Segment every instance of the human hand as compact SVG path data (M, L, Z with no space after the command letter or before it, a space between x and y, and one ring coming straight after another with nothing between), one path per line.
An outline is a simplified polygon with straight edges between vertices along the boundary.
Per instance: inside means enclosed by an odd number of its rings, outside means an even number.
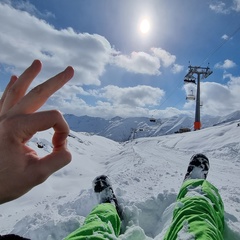
M73 77L74 71L72 67L67 67L64 71L60 73L34 88L26 94L28 87L41 70L42 63L36 59L29 68L25 70L19 78L12 76L10 81L4 92L0 101L0 204L18 198L35 186L45 181L50 175L64 166L71 161L71 155L66 146L66 139L69 133L69 128L60 112L56 110L36 112L47 100L50 96L60 88ZM52 139L53 151L49 154L41 158L37 154L34 150L27 146L26 143L36 132L46 130L50 128L54 128L54 134Z

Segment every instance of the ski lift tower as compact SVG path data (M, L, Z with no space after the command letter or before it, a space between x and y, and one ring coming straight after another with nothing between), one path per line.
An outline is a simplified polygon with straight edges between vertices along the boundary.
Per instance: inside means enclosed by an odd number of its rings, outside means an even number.
M200 105L201 107L200 98L200 79L201 79L207 78L210 74L211 76L212 72L209 67L191 66L191 65L187 68L189 68L189 70L184 79L184 83L193 83L193 80L197 85L197 89L196 102L195 119L194 126L194 130L199 130L201 129L200 112ZM196 78L192 75L196 74L197 76L197 84L195 81ZM202 78L201 77L202 75Z

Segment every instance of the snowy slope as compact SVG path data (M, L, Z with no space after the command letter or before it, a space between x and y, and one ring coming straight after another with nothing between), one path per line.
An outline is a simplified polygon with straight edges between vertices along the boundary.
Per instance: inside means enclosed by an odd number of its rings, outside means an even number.
M125 220L123 224L123 233L119 238L130 240L153 239L157 240L161 239L171 220L172 211L177 194L182 182L190 158L194 153L201 152L207 155L210 160L210 170L208 178L219 190L225 204L225 240L235 240L240 239L240 188L239 184L240 168L240 145L239 141L240 127L237 127L237 121L204 129L200 131L149 138L141 138L120 144L109 139L103 137L81 133L71 132L68 141L73 158L70 164L50 177L44 184L36 187L26 195L12 202L0 206L0 218L1 222L0 229L0 234L12 232L34 239L49 240L62 238L82 224L85 217L96 203L96 199L93 193L91 183L95 176L103 173L109 175L121 204L124 208ZM51 143L52 131L46 131L39 134L28 143L42 156L51 150ZM42 145L43 149L36 146Z

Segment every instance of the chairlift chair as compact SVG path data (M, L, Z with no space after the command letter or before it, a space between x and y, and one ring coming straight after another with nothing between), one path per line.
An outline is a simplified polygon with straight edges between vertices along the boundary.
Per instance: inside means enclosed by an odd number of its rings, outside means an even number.
M196 78L194 77L185 77L184 79L184 83L186 84L193 83L191 84L196 84Z
M149 119L151 123L152 122L156 122L156 119L152 117L152 118Z
M186 100L195 100L195 95L193 94L193 90L191 90L192 94L188 94L186 98Z

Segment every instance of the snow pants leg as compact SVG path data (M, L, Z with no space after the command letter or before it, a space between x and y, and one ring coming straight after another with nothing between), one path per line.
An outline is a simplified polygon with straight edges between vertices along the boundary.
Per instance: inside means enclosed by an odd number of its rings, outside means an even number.
M116 240L120 232L121 222L115 207L110 203L104 203L97 206L96 206L86 218L84 224L78 229L66 237L65 240L87 240L85 239L92 240Z
M224 208L222 200L219 194L217 189L210 183L206 180L202 179L192 179L184 182L181 188L177 198L177 202L174 210L172 223L165 236L163 240L172 240L181 239L190 240L194 239L199 240L223 240L224 218Z

